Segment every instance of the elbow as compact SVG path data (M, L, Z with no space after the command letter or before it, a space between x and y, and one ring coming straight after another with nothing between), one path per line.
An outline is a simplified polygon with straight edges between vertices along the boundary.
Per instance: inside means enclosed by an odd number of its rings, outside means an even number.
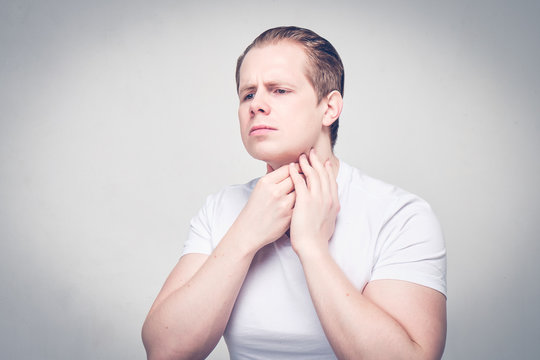
M166 331L161 331L158 329L152 328L149 324L145 323L142 329L142 341L145 348L148 360L186 360L205 359L208 353L201 354L197 349L197 345L194 339L190 342L188 338L182 338L177 336L173 336Z
M156 345L158 346L148 346L145 344L146 351L148 360L186 360L205 359L206 356L202 356L195 354L183 351L179 351L171 347Z
M147 358L149 360L178 360L183 359L183 358L175 356L174 354L164 351L156 349L152 349L146 348Z
M141 334L142 340L147 356L147 360L180 360L181 358L175 353L173 349L164 342L163 335L158 333L157 329L152 329L151 325L146 321L143 326Z
M147 340L143 335L143 342L146 352L148 360L182 360L187 358L182 356L174 351L171 347L165 346L161 344Z

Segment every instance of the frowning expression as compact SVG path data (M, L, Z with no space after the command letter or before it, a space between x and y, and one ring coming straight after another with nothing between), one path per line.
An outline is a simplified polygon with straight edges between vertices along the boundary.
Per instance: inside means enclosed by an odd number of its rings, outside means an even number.
M306 75L308 60L303 48L299 44L289 41L280 42L252 48L245 57L240 70L239 93L239 115L241 135L244 145L251 156L257 159L265 161L275 167L297 160L300 154L306 152L320 140L328 141L327 135L322 135L324 107L319 103L314 89Z

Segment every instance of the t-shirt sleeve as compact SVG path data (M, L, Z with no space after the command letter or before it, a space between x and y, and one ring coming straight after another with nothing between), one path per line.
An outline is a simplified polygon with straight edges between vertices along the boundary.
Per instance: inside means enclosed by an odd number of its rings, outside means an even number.
M416 198L396 203L388 214L379 234L377 242L377 254L372 272L371 280L384 279L391 279L409 281L435 289L446 296L446 248L440 225L430 206L421 199Z
M212 230L211 221L213 209L213 196L208 196L204 205L195 216L191 219L189 233L184 245L184 247L181 256L192 253L210 254L213 250L212 241Z

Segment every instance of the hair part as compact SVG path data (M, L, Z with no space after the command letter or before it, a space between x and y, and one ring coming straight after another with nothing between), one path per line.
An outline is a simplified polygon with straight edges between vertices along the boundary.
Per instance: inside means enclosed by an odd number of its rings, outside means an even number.
M314 32L308 29L291 26L278 27L267 30L260 34L244 51L238 59L236 69L236 87L238 92L240 79L240 71L244 58L251 49L255 47L261 47L270 44L274 44L286 40L295 42L302 46L308 59L308 66L306 66L306 75L314 89L319 103L322 99L333 91L339 91L343 97L344 91L344 68L340 57L336 50L331 43ZM337 135L339 126L339 117L330 125L330 141L333 148L337 139Z

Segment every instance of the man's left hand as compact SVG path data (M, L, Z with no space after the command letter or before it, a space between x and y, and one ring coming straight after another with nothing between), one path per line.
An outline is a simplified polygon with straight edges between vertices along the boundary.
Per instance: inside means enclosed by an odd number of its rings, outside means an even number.
M315 251L323 252L328 250L328 242L334 232L337 215L340 209L335 171L329 159L323 165L312 148L309 155L309 161L306 155L302 154L299 159L300 168L304 175L305 179L300 175L295 165L291 163L289 171L295 187L296 197L290 228L291 243L295 252L300 256Z

